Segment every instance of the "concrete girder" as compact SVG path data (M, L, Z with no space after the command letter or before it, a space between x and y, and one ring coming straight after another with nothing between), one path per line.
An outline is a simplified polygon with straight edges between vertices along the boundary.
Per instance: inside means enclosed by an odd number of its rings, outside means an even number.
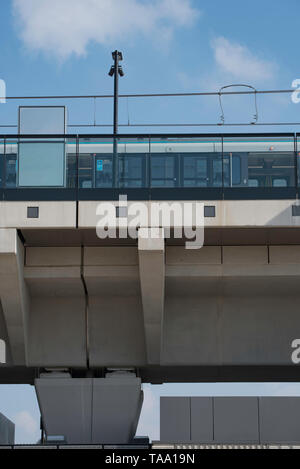
M163 322L165 295L165 242L163 229L155 230L156 229L148 230L147 228L139 230L139 266L144 322L147 356L147 361L149 365L156 365L161 363L161 351Z
M27 287L24 281L24 248L15 229L0 229L0 295L4 319L6 327L12 360L15 366L27 365L27 354L28 318L30 306L30 299Z
M117 247L85 247L84 252L84 261L83 274L87 289L89 301L88 320L89 362L92 367L129 367L146 365L145 342L143 324L142 307L139 282L138 251L135 246L131 246Z
M30 293L31 301L28 329L29 340L28 351L28 365L33 366L62 367L85 367L87 363L86 322L86 303L84 289L81 278L81 248L54 248L45 247L41 248L26 248L26 264L24 270L24 277Z

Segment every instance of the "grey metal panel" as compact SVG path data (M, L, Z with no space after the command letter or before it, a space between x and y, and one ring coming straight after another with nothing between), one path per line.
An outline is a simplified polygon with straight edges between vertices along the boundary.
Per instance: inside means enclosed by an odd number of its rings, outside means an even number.
M191 440L191 399L187 397L177 397L175 398L165 397L160 398L160 433L162 442L179 443L189 443Z
M19 106L19 133L23 135L27 134L31 135L35 134L39 135L44 134L50 135L61 134L66 134L66 110L65 106Z
M141 380L134 375L126 377L121 374L119 378L115 376L97 379L93 380L92 420L92 444L117 444L126 445L134 439L136 432L143 402L143 394L141 390Z
M259 399L260 419L261 439L261 443L270 444L280 444L284 443L291 444L300 444L300 399L297 397L267 397Z
M204 209L204 217L207 218L215 218L216 216L216 207L214 206L205 206Z
M259 444L259 429L258 406L258 398L241 398L237 397L223 398L214 398L214 439L216 443L227 444Z
M15 440L15 427L14 423L9 420L4 416L0 413L0 445L13 445Z
M92 383L92 379L45 378L35 380L35 385L39 404L45 429L48 437L53 435L64 436L68 444L87 444L91 443L91 421Z
M27 207L27 218L30 219L38 219L39 217L39 207Z
M191 439L192 443L213 443L213 437L214 439L213 430L213 399L204 397L192 397L191 400Z
M62 443L67 445L108 444L127 445L134 441L143 401L143 394L141 390L141 380L133 374L117 373L105 378L95 379L84 378L80 379L61 376L57 372L54 376L48 375L36 380L35 385L44 426L48 439L52 436L52 442L64 436Z
M51 450L55 450L59 449L55 446L51 446L45 445L44 446L40 445L18 445L20 446L16 446L12 449L17 450Z
M293 205L292 208L292 215L293 217L297 217L300 216L300 206L298 205Z
M59 450L80 450L84 449L91 450L98 450L103 449L103 446L101 445L64 445L66 446L59 445Z

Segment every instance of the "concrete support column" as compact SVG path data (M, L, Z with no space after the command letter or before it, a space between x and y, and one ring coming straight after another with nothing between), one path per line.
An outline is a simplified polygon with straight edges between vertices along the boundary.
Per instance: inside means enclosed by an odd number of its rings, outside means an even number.
M138 425L143 402L143 393L141 389L141 379L136 377L134 373L122 372L115 372L107 375L106 378L93 380L92 443L115 444L127 444L133 442Z
M132 442L135 436L143 401L143 394L141 390L141 380L133 373L121 371L107 374L106 378L98 379L72 379L68 373L52 373L45 375L35 381L35 386L45 431L48 437L53 436L63 437L68 444L128 444Z
M27 364L27 341L28 331L29 297L28 291L24 279L24 248L15 229L0 229L0 296L4 320L8 337L10 354L14 365L22 366Z
M161 363L161 349L165 292L165 249L164 230L155 228L144 228L139 231L139 242L138 246L139 252L139 265L144 321L147 355L147 362L152 365Z
M4 415L0 414L0 445L14 445L15 441L15 424L6 418Z

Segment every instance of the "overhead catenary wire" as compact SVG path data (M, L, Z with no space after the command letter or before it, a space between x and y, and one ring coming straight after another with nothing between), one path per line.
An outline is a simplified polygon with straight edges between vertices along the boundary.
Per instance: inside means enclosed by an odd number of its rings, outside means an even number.
M177 97L190 97L215 96L220 99L222 96L241 95L254 95L255 99L256 112L255 119L258 115L257 106L257 95L284 94L291 94L298 91L293 89L257 90L250 86L248 90L223 91L233 86L249 86L247 85L229 85L221 88L219 91L168 93L146 93L120 94L119 98L125 98L127 101L127 108L128 120L127 124L119 124L120 127L145 127L221 127L263 126L300 126L299 122L258 122L256 121L248 123L227 123L223 122L211 123L137 123L133 124L130 120L129 107L128 99L135 98ZM93 124L70 124L67 128L111 128L113 124L97 124L96 116L97 112L97 99L113 99L115 95L107 94L98 95L51 95L29 96L8 96L4 98L7 100L50 100L93 99L94 103L94 120ZM18 128L18 125L0 125L0 128ZM222 103L221 108L223 113Z
M173 123L167 124L169 123L156 124L152 123L134 124L119 124L119 127L127 128L130 127L193 127L239 127L246 126L250 127L267 126L300 126L300 122L282 122L272 122L268 123L268 122L263 123L261 122L256 124L252 123L227 123L223 124L219 123ZM112 128L113 124L70 124L66 127L71 128ZM18 128L18 125L0 125L0 128Z
M276 90L256 90L232 91L200 92L196 92L168 93L146 93L124 94L120 94L118 98L134 98L169 97L184 97L207 96L242 95L269 94L291 94L295 92L295 89L278 89ZM45 100L58 99L56 100L65 99L110 99L114 98L114 95L108 94L99 95L95 94L96 95L57 95L23 96L14 96L0 97L0 99L13 100Z

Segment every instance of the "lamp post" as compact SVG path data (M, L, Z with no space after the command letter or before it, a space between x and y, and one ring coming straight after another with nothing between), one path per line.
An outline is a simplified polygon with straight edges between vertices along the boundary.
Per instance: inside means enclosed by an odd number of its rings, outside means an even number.
M120 63L123 59L123 53L117 50L112 53L114 64L110 69L109 76L114 77L114 110L113 145L113 163L112 167L113 173L113 187L117 188L119 183L119 179L118 150L118 115L119 93L119 76L122 77L125 75Z

